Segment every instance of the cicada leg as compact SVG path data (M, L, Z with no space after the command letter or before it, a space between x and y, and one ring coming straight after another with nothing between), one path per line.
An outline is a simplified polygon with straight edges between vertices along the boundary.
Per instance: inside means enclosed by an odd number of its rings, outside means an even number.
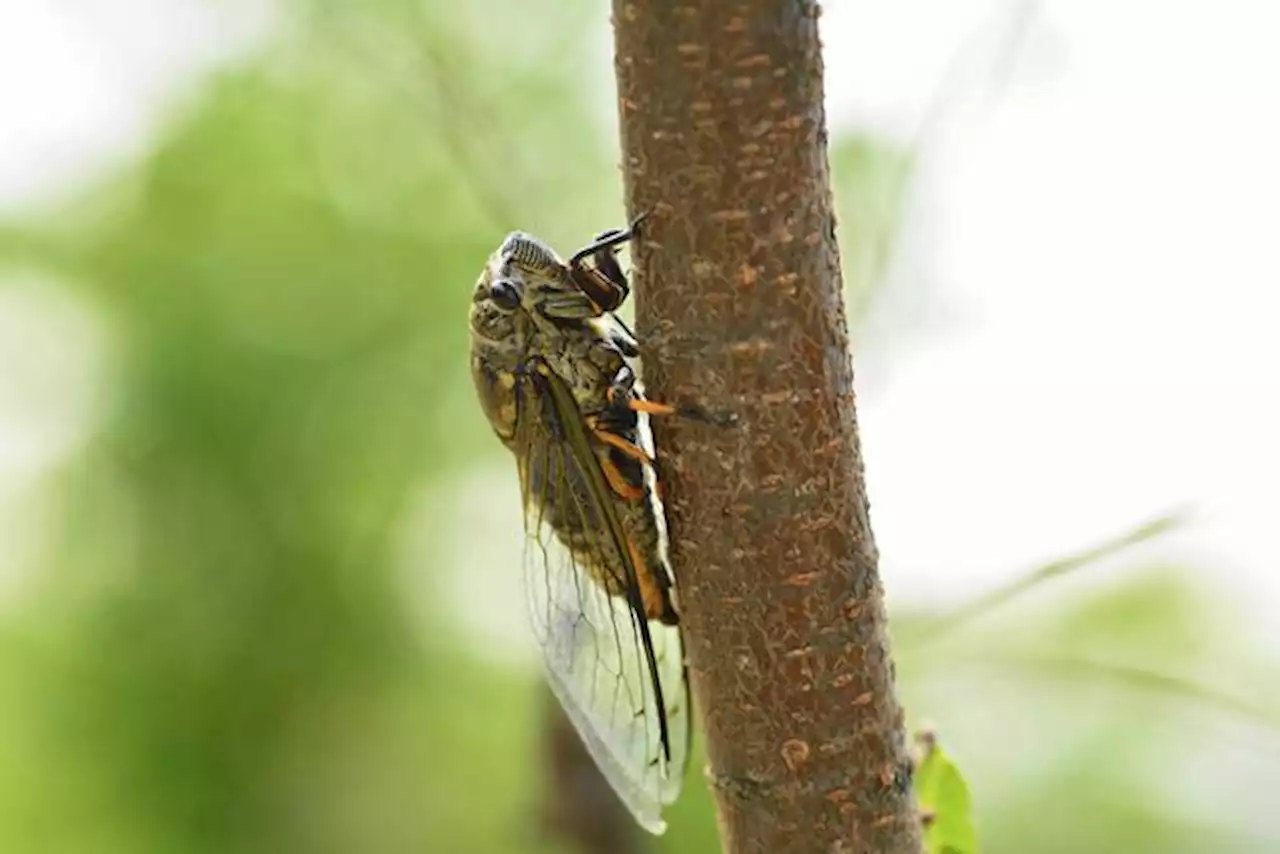
M592 427L593 433L610 447L598 456L601 469L611 490L619 497L627 501L639 501L645 495L642 464L634 455L635 451L644 452L628 443L623 439L598 428Z
M642 398L636 395L634 389L636 378L634 371L629 365L624 365L618 372L606 393L610 411L621 417L623 413L643 413L653 416L667 416L674 415L700 421L713 420L698 406L678 406ZM634 414L630 418L634 423Z
M634 239L637 235L641 224L647 217L648 213L639 215L626 229L615 229L601 233L589 244L576 252L568 261L569 274L575 284L603 312L614 312L626 299L629 294L629 283L616 258L616 253L622 245ZM590 267L585 263L589 258L592 263Z
M644 496L644 466L655 467L656 463L650 454L637 443L638 411L624 404L624 399L634 397L634 375L629 368L624 368L615 379L607 394L608 405L599 412L586 416L587 426L597 440L607 446L607 451L601 455L601 465L616 494L627 500L638 500Z
M623 244L632 240L639 234L640 227L647 218L649 214L645 212L636 217L626 229L613 229L600 234L589 244L576 252L569 260L569 266L578 266L586 258L604 250L610 250L614 251Z
M643 465L653 466L654 462L647 452L627 437L634 435L635 417L632 413L630 427L610 409L599 414L586 416L587 427L595 437L608 448L600 456L601 467L610 486L618 496L629 501L638 500L644 497L644 482Z
M626 437L633 432L634 427L629 428L622 424L613 411L607 410L601 414L587 417L587 424L597 438L626 456L643 464L653 464L652 458L644 449Z

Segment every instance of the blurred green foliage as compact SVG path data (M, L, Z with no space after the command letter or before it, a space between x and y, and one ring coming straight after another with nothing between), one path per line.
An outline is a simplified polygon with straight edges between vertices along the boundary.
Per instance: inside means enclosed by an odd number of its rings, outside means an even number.
M977 854L979 848L972 816L972 802L967 784L958 767L930 735L924 739L923 755L915 771L914 786L918 804L926 820L925 841L929 854Z
M0 613L0 851L81 854L152 852L490 852L552 850L534 831L539 714L536 672L500 666L474 653L440 606L419 626L396 575L400 529L425 483L446 487L499 451L471 400L465 365L465 306L481 261L505 232L520 224L564 246L622 218L620 182L608 144L612 116L585 110L591 40L606 35L600 10L584 1L548 6L537 15L486 19L489 5L317 1L287 3L279 31L259 52L208 78L141 158L51 215L10 222L0 232L0 262L43 270L95 311L108 333L110 366L92 439L50 479L52 529L33 580ZM1179 757L1151 754L1160 734L1148 725L1169 697L1134 702L1132 679L1095 680L1091 656L1122 656L1137 668L1213 666L1205 609L1173 575L1094 598L932 650L903 645L899 670L909 706L939 721L972 782L985 851L1204 850L1205 840L1250 840L1248 828L1203 828L1151 792ZM854 315L865 309L889 248L910 158L871 140L840 140L833 150ZM658 851L718 850L698 760ZM1057 687L1012 692L1005 707L992 699L1013 680ZM465 570L441 560L416 568L425 577Z

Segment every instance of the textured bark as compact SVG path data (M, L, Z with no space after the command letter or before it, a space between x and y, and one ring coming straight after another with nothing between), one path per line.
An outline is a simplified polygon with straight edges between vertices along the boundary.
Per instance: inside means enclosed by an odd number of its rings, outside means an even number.
M733 412L738 422L725 428L679 419L655 422L690 668L707 740L709 771L727 852L915 854L921 846L902 716L895 694L876 551L869 525L829 183L817 4L803 0L718 1L614 0L614 13L624 170L630 212L653 211L635 251L637 316L647 386L654 399L698 403L712 412Z

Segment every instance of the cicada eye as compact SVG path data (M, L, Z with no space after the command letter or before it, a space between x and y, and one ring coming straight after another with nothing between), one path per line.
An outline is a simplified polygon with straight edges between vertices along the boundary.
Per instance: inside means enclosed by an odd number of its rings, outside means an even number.
M513 311L520 306L521 297L520 289L513 281L506 279L500 279L493 282L490 288L489 296L496 306L505 311Z

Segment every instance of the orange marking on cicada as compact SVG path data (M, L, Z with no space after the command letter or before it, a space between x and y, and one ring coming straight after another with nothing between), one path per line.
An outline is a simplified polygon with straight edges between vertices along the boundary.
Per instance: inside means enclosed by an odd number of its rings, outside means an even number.
M678 412L677 407L667 404L647 400L633 399L628 404L630 409L652 415L672 415Z
M663 591L657 584L634 542L628 539L628 547L636 573L636 580L644 610L646 619L667 622L670 618L670 609L668 600Z
M597 427L597 420L593 417L588 417L587 422L589 427L597 438L609 445L619 450L628 456L650 466L654 465L654 460L643 448L613 433Z
M617 495L625 500L632 501L642 498L644 494L643 486L637 486L630 484L614 462L606 457L600 460L601 468L610 487Z
M676 406L643 399L632 398L625 401L626 407L634 411L654 415L673 415L679 411ZM614 387L609 387L606 396L609 404L617 404L618 390Z

